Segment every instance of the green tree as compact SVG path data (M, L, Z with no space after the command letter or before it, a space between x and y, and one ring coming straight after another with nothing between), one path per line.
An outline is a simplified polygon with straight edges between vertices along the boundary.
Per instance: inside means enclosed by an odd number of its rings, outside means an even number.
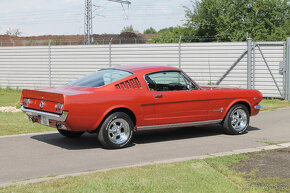
M193 28L189 28L178 26L176 27L171 27L162 29L158 31L158 35L153 37L151 42L156 43L175 43L179 42L180 37L182 37L182 42L191 42L195 40L189 37L195 36L195 31Z
M290 37L290 19L287 19L287 20L285 24L285 28L287 36L288 37Z
M145 30L144 30L143 34L155 34L158 32L153 28L151 27L149 28Z
M199 1L197 0L192 2L192 8L185 7L186 27L195 28L197 36L212 36L223 39L226 38L231 41L245 41L247 32L249 37L251 37L256 41L285 40L287 31L286 21L289 19L289 8L287 5L287 0L205 0Z
M132 25L129 26L125 26L121 31L121 33L129 32L137 34L139 33L136 29L135 31Z

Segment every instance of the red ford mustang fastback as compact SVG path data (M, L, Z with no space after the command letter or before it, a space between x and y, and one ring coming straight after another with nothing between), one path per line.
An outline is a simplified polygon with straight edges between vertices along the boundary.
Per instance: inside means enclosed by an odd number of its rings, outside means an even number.
M225 88L214 86L200 86L190 78L182 71L174 67L158 66L123 66L100 70L72 82L64 86L57 88L50 88L34 90L23 89L21 100L22 105L21 109L29 116L30 121L57 128L60 134L69 137L76 137L81 136L84 132L97 133L99 141L107 148L119 148L124 147L131 142L134 132L139 131L183 127L196 126L219 123L223 125L225 132L231 134L240 134L245 133L249 124L249 117L257 114L262 106L258 104L262 99L262 94L256 90L252 90L233 88Z

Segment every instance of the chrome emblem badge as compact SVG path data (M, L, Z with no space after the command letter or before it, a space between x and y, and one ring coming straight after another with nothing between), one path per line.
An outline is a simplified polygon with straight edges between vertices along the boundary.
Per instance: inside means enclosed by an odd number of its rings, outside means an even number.
M41 110L44 106L46 104L42 101L40 104L40 105Z

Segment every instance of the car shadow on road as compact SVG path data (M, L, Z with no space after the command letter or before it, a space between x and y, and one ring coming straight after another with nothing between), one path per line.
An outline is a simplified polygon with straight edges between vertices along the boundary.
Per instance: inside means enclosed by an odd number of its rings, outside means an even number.
M162 130L150 131L146 131L136 133L133 139L133 142L131 146L138 144L153 143L178 140L199 138L212 136L225 135L221 126L222 125L207 125L209 126L195 127L179 128ZM39 141L62 148L70 150L95 149L93 148L104 148L98 141L96 134L85 134L79 138L68 138L64 137L58 133L53 133L51 134L40 134L31 136L31 138ZM249 132L261 129L254 127L249 127L248 130Z
M42 142L62 148L70 150L78 150L87 149L102 148L101 144L98 142L96 134L85 134L82 136L78 138L69 138L65 137L58 133L53 133L51 134L40 134L32 136L31 137L31 138L39 141Z
M182 128L170 129L155 131L140 132L135 135L134 138L133 142L137 144L150 143L160 142L165 141L179 140L192 138L192 139L196 138L207 137L212 136L225 135L225 134L221 125L219 124L215 124L217 125L211 125L196 127L188 127ZM257 130L261 130L258 128L249 126L248 129L249 132Z

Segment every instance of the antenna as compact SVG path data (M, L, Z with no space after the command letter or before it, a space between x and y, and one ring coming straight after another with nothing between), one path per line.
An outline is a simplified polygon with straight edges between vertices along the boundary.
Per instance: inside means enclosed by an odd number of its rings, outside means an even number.
M85 0L85 5L84 28L84 44L88 45L92 42L91 37L91 36L93 33L93 15L92 6L93 8L92 0ZM123 11L124 9L123 4L125 4L129 6L131 3L130 1L126 0L107 0L109 1L119 3L122 5Z

